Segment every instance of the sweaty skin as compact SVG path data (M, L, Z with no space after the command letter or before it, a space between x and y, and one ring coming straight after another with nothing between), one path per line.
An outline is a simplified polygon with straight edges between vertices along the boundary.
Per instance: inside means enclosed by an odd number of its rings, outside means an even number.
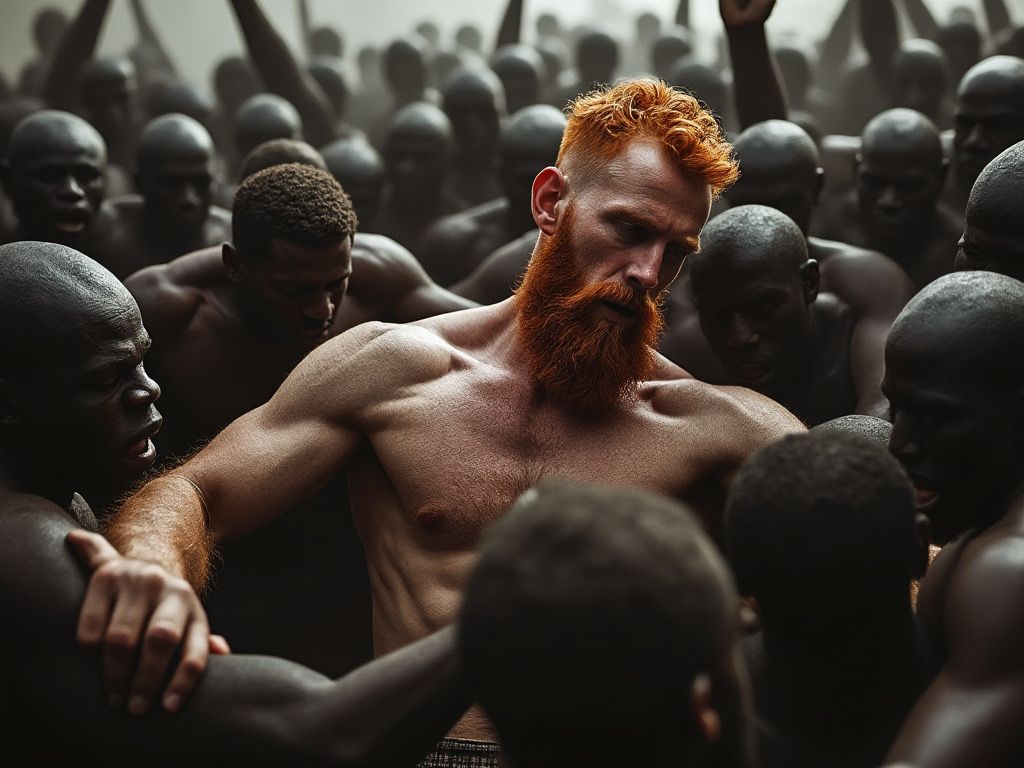
M238 419L187 463L143 488L121 511L110 532L118 546L161 563L200 586L208 567L208 547L176 548L185 530L202 537L205 507L186 477L201 489L215 540L224 541L260 526L347 469L354 521L366 551L374 604L374 650L380 655L451 621L458 607L462 585L483 527L539 478L549 475L648 488L691 502L714 531L725 485L740 462L755 449L784 433L803 429L796 419L776 404L747 390L714 387L695 381L659 355L649 379L600 418L582 416L538 388L517 329L517 300L437 317L409 325L363 324L322 345L303 360L268 403ZM605 167L606 179L575 192L558 168L544 169L534 186L535 212L546 236L554 235L574 199L584 282L617 281L656 295L676 276L684 247L693 249L710 207L709 188L682 175L655 144L633 142ZM489 733L477 714L454 731L464 737L486 737ZM620 217L646 221L643 239L624 239ZM592 310L612 322L625 322L615 309L597 306Z

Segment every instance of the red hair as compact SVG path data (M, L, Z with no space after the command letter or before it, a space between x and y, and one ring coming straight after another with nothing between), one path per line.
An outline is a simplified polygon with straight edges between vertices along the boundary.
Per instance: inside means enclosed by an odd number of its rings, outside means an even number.
M623 82L604 90L597 90L579 97L570 104L568 118L557 160L557 166L587 184L605 164L632 140L647 138L658 142L674 160L682 173L709 184L714 198L737 180L738 166L731 147L714 117L690 95L673 89L660 80L639 79Z

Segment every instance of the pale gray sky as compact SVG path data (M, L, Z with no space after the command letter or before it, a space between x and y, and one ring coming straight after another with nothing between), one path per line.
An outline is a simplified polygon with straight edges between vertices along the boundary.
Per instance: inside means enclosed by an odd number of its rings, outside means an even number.
M329 22L345 32L350 52L367 41L381 44L407 31L424 18L434 19L449 40L457 26L467 21L479 24L489 38L495 33L506 0L310 0L314 22ZM222 0L147 0L152 18L184 75L205 85L212 66L225 54L241 51L241 44L227 3ZM534 16L551 8L568 24L583 22L600 26L624 40L632 34L631 18L647 9L669 20L675 11L675 0L526 0L526 33L532 33ZM23 63L33 54L30 30L31 19L40 8L51 5L74 13L79 6L78 0L0 0L0 69L13 80ZM825 33L842 0L779 0L769 27L777 33L803 29L816 37ZM113 0L100 52L120 53L133 39L127 0ZM262 0L265 7L293 45L297 44L298 30L295 0ZM693 23L698 31L718 31L717 0L691 0ZM927 0L942 19L954 5L979 6L979 0ZM1008 0L1018 22L1024 22L1024 0Z

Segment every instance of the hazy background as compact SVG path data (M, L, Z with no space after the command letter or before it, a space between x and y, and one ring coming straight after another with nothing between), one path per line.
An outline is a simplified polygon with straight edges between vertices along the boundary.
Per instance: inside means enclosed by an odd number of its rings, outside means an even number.
M312 23L329 23L344 33L347 60L352 60L359 46L368 42L381 44L409 31L421 20L431 19L441 28L445 44L449 44L456 28L467 21L479 25L490 45L505 7L505 0L368 0L310 0ZM150 15L163 41L183 75L207 88L212 67L224 55L243 51L228 3L221 0L146 0ZM632 19L640 12L650 10L669 22L674 14L676 0L558 0L554 2L526 0L523 41L532 43L535 17L545 11L554 11L566 25L585 23L601 28L624 41L633 37ZM80 6L79 0L0 0L0 69L15 83L20 67L34 55L30 31L31 20L41 7L58 6L73 15ZM818 39L827 31L843 0L779 0L768 27L774 33L800 32ZM127 0L113 0L100 44L100 54L120 54L135 39ZM300 43L296 0L262 0L264 7L294 48ZM691 18L696 31L716 34L720 28L716 0L691 0ZM939 20L945 20L950 8L961 5L979 8L981 0L927 0ZM1008 0L1016 22L1024 21L1024 0ZM705 46L711 43L710 34L698 37Z

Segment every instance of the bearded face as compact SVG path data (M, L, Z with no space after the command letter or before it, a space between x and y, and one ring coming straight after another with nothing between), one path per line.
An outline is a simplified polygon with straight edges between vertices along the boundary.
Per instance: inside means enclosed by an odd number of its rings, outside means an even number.
M646 292L613 280L587 283L575 245L573 226L573 209L570 204L552 237L542 236L517 294L518 332L534 376L545 391L575 410L591 414L606 413L622 402L635 396L638 383L650 376L654 366L656 348L663 325L661 302L663 295L653 300Z

